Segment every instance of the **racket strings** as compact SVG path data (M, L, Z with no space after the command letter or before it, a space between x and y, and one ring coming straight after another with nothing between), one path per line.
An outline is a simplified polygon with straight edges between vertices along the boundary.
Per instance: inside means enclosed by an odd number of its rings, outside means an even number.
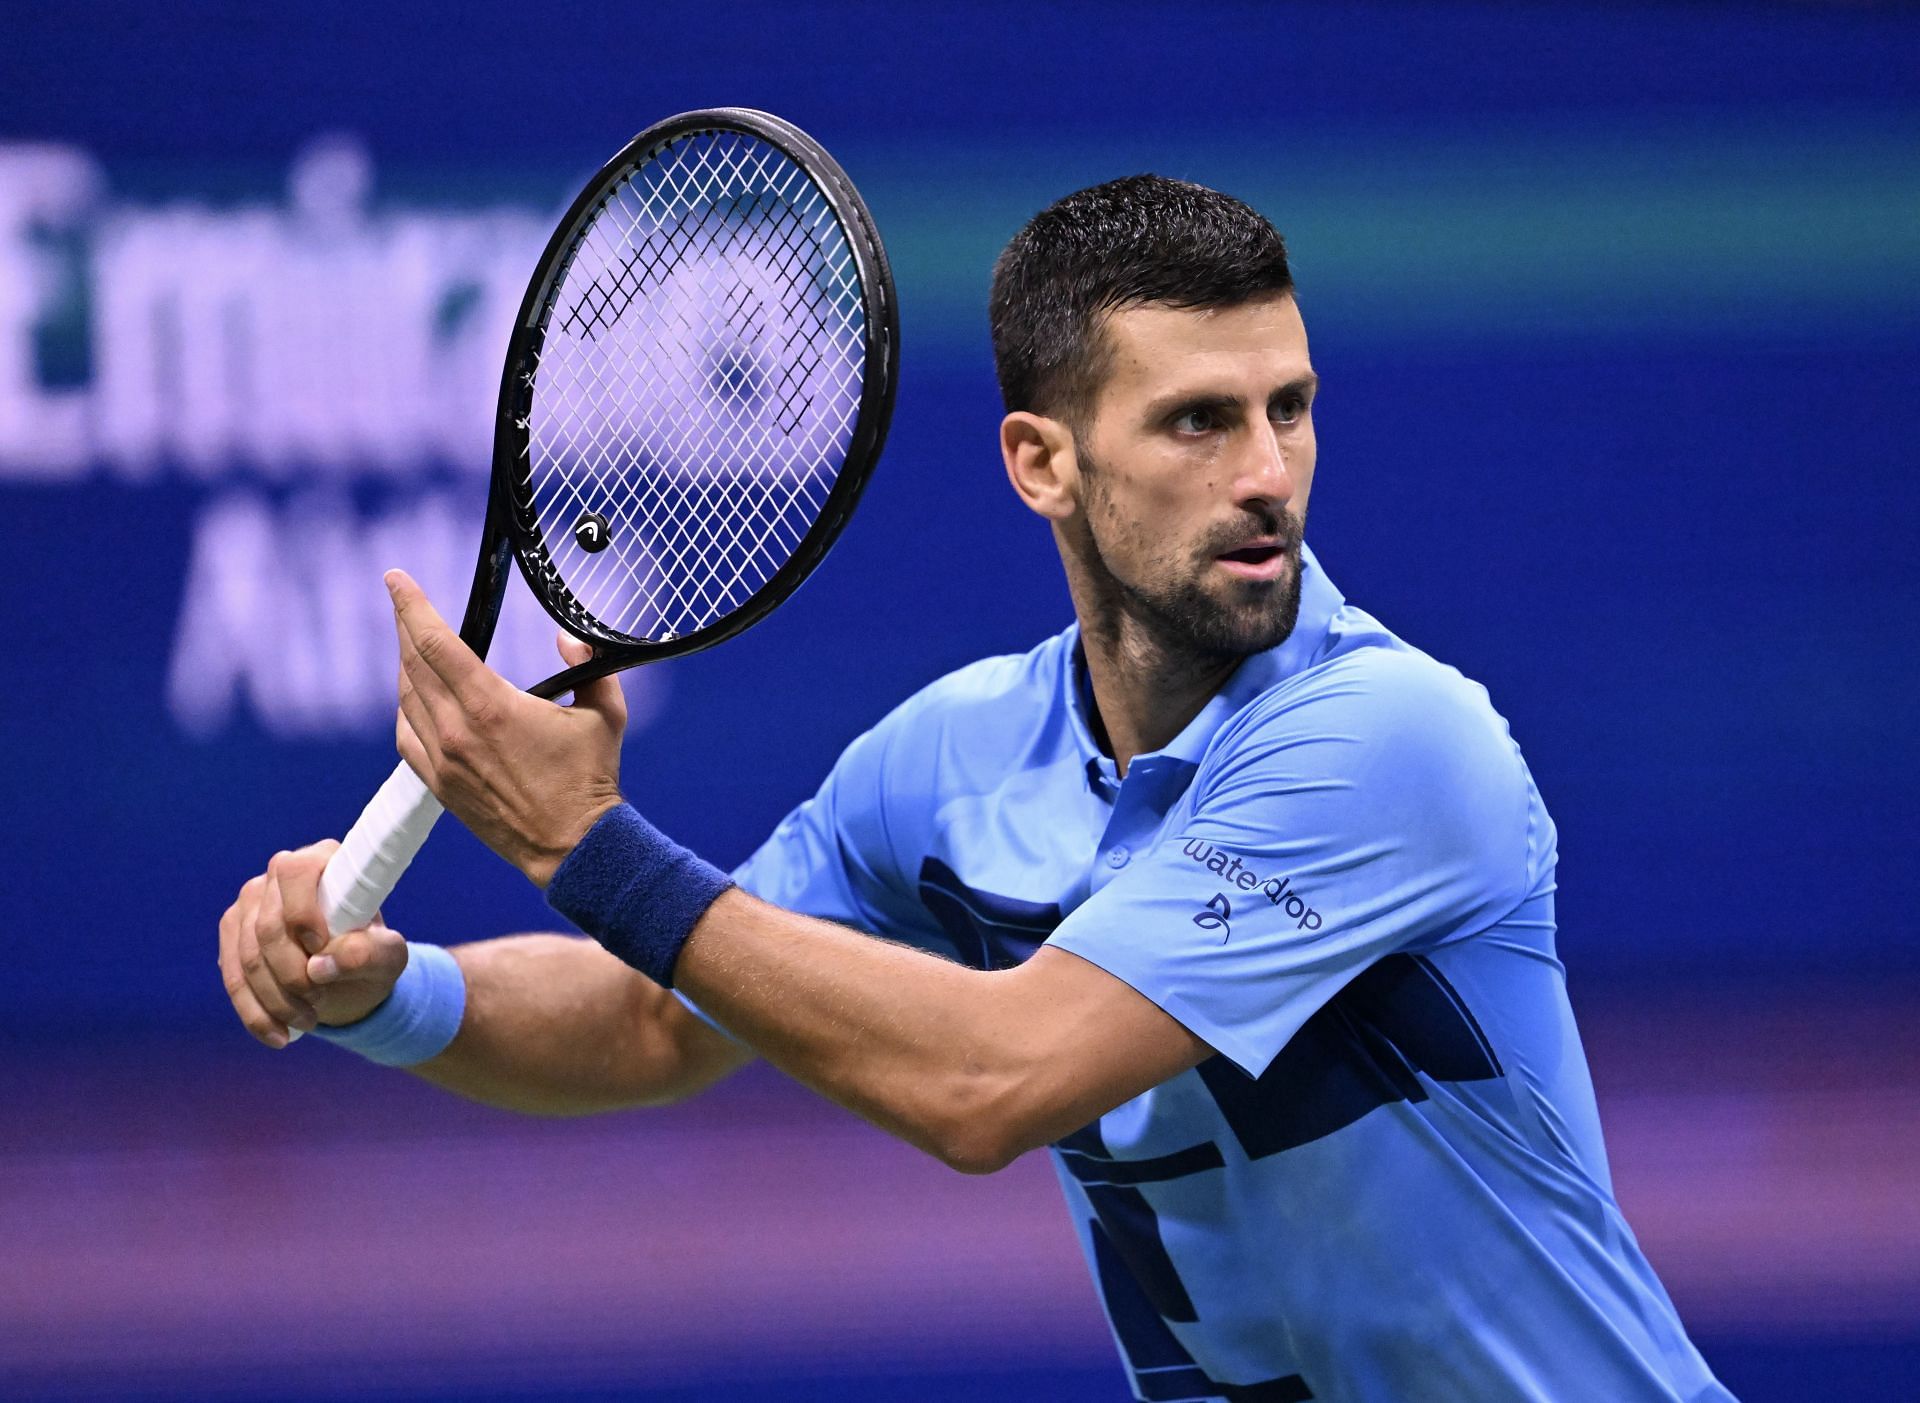
M770 576L771 569L755 569L764 553L742 549L744 538L757 532L767 534L778 555L790 554L792 535L778 529L783 519L792 515L793 500L764 502L751 492L719 494L715 480L696 478L695 493L666 492L640 497L654 539L681 549L656 550L661 576L673 591L668 598L650 581L636 582L645 603L655 612L693 614L695 624L726 610L740 593L750 594ZM737 285L722 303L722 311L733 315L736 329L752 340L763 331L758 318L744 314L743 297L752 290ZM707 426L696 447L705 453L721 446L721 440L738 435L738 414L721 416ZM764 470L769 464L749 452L749 467ZM663 524L680 525L691 523L691 529L659 531ZM779 510L770 523L761 507L771 505ZM730 562L736 567L730 574L712 567ZM647 415L649 427L658 427L659 414ZM791 416L780 426L791 432ZM728 369L737 383L739 367ZM676 632L670 624L663 637ZM597 583L591 571L587 584ZM788 365L788 379L796 367Z
M661 230L637 228L635 219L629 218L623 226L629 237L639 232L638 247L624 259L602 247L599 251L604 261L611 261L614 277L597 279L577 301L564 326L593 337L610 317L623 316L648 281L642 270L659 264L671 253L671 241L663 237ZM710 506L698 493L691 501L684 494L660 494L651 521L657 525L663 513L658 508L678 497L685 506L676 515ZM721 302L721 311L740 320L745 288L735 286ZM702 220L696 222L690 234L695 238L711 238L715 231L701 226L723 208L719 200L710 198ZM632 436L642 429L628 412L609 425L617 434ZM710 553L719 542L710 531L685 542L696 550ZM750 338L761 329L753 318L742 319L740 329ZM686 600L684 591L679 604L698 603L711 607L714 601L710 593L702 592L697 600ZM697 334L704 329L681 315L681 331ZM658 590L647 589L642 581L640 589L656 607L661 602ZM580 583L587 588L596 583L600 570L591 569ZM655 412L646 416L649 428L659 426L658 405ZM580 446L577 433L568 436L571 446ZM615 469L624 467L621 458L612 459ZM594 564L603 568L607 563L604 558ZM750 497L743 504L749 508L753 505ZM630 491L633 484L623 483Z
M628 636L664 641L704 628L745 603L791 558L823 509L850 448L865 378L865 322L857 259L832 208L804 170L776 148L742 134L709 132L671 142L614 189L590 220L549 299L547 333L536 370L523 489L556 579L594 619ZM606 548L591 552L573 538L574 525L591 511L607 520Z

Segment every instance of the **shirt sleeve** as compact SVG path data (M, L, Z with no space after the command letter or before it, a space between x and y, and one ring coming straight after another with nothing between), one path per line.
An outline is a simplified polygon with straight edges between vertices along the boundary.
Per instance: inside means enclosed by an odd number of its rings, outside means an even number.
M1230 722L1196 775L1191 796L1153 848L1074 911L1050 940L1123 980L1252 1075L1259 1076L1306 1019L1368 965L1394 950L1431 948L1492 925L1519 903L1529 882L1531 786L1518 750L1480 687L1418 653L1370 650L1263 696Z

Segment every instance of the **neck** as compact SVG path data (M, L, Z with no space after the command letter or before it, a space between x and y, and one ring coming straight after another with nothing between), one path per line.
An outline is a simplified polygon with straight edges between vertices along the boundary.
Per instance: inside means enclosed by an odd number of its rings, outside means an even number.
M1069 570L1069 583L1081 629L1081 639L1097 716L1093 717L1097 738L1111 754L1122 777L1136 756L1164 748L1188 725L1243 661L1241 656L1200 651L1183 644L1142 614L1109 580L1106 588L1098 588L1090 572Z

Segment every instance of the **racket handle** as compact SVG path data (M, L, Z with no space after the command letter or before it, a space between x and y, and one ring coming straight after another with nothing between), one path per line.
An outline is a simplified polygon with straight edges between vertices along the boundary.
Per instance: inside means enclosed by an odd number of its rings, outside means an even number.
M428 836L444 808L405 762L398 765L363 811L325 868L320 882L320 897L330 930L338 934L364 926L372 920Z

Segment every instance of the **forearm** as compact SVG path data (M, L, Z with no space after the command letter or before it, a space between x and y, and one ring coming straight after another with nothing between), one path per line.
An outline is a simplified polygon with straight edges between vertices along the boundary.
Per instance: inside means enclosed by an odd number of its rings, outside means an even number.
M695 928L674 970L676 986L762 1056L813 1089L960 1170L991 1173L1023 1150L1066 1133L1106 1109L1101 1088L1073 1086L1068 1061L1049 1052L1093 1032L1076 1003L1036 1008L1021 971L982 973L926 953L773 907L736 889L718 898Z
M443 1053L410 1069L424 1079L470 1099L529 1114L566 1116L675 1101L702 1089L748 1060L751 1055L700 1023L670 993L636 974L591 941L552 935L522 935L457 946L453 952L467 981L466 1010L456 1037Z
M992 1172L1028 1148L1051 1141L1199 1062L1211 1049L1153 1002L1086 959L1045 947L1013 970L982 972L772 906L732 886L726 875L669 839L623 804L599 817L545 884L549 902L624 962L664 987L678 987L749 1047L804 1083L962 1171Z

